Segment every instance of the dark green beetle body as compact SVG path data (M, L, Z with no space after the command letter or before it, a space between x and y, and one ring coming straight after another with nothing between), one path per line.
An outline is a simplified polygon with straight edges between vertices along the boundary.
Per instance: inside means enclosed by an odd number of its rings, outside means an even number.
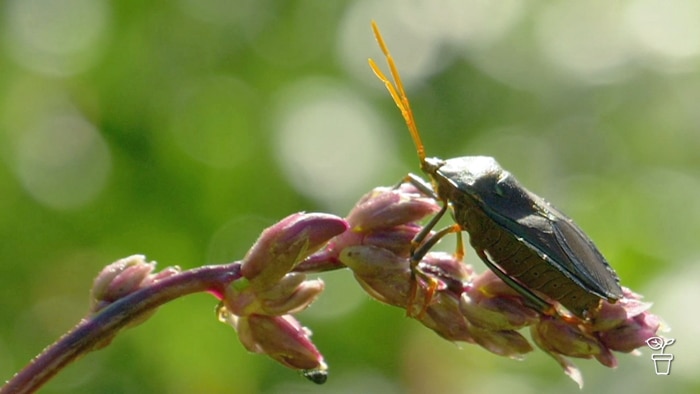
M596 309L602 298L613 302L623 297L617 275L589 238L565 215L538 196L523 187L491 157L474 156L443 160L428 157L425 161L424 170L432 179L435 191L441 200L448 201L452 208L455 221L470 235L470 243L484 262L498 275L540 308L545 307L543 296L530 294L534 291L560 303L577 316L586 317L588 311Z
M535 308L545 313L557 314L556 302L562 305L578 317L585 319L600 306L601 300L615 302L623 297L618 277L594 244L573 221L543 199L524 188L491 157L475 156L450 159L427 158L414 118L397 69L374 21L372 26L379 45L388 62L394 82L390 81L370 58L370 67L385 85L402 113L416 147L423 171L431 178L432 188L411 174L406 178L425 192L443 202L443 208L414 239L411 260L412 285L410 298L415 299L418 275L426 281L432 280L418 268L419 262L440 238L452 232L467 231L470 236L470 242L484 263L507 284L520 294ZM431 230L450 207L456 224L431 235ZM434 282L429 289L429 296L435 289ZM460 241L458 253L462 253Z

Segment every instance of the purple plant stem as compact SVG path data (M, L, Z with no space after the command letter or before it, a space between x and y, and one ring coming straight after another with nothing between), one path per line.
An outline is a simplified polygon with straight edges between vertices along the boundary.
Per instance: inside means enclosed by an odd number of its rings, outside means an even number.
M0 394L19 393L31 393L37 390L51 378L69 364L90 352L102 343L107 343L117 335L119 331L132 322L170 301L189 294L200 292L209 292L216 296L223 294L225 287L234 280L240 277L240 264L236 262L231 264L200 267L179 273L143 288L110 304L94 316L84 319L69 332L47 348L7 382L0 390Z

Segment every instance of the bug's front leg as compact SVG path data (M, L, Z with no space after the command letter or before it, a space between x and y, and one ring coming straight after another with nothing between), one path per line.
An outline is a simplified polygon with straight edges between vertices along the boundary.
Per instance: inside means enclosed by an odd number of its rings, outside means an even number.
M431 236L430 234L440 220L445 214L449 208L449 203L445 200L439 197L430 184L420 177L410 173L395 186L397 188L404 183L409 183L418 189L419 192L429 197L442 202L442 209L435 215L431 219L411 241L410 260L411 286L407 306L407 316L420 318L426 311L437 289L438 281L420 270L419 263L432 248L446 235L452 233L458 233L457 249L455 256L460 260L463 258L464 252L460 226L456 224L442 229ZM428 287L426 293L425 301L418 312L414 314L413 307L418 295L419 282L426 283Z
M441 200L437 194L433 189L432 185L419 176L411 173L409 173L393 188L397 188L404 183L408 183L412 185L422 193L427 196L432 198L436 200Z

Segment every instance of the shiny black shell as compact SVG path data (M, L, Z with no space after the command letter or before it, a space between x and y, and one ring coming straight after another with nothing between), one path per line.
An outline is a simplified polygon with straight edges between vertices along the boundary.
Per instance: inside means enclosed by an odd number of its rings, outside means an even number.
M436 193L442 199L450 203L455 220L470 236L470 243L488 266L497 268L509 278L513 279L527 289L513 287L522 293L532 290L560 303L577 316L586 317L588 312L598 307L602 298L612 302L622 298L622 292L618 276L587 235L570 219L543 199L521 186L510 173L502 169L494 158L483 156L471 156L445 160L429 158L424 162L424 170L432 179ZM532 293L522 295L532 299Z

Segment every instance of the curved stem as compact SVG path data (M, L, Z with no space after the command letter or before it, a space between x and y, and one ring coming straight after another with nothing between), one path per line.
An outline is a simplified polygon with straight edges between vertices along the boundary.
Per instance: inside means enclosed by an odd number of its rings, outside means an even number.
M206 291L221 295L228 284L241 276L239 262L224 265L205 266L182 272L152 284L122 298L106 307L94 316L84 319L69 332L47 348L7 382L0 390L0 394L19 393L30 393L35 391L67 365L92 351L97 350L109 343L123 328L154 311L160 306L172 300L189 294Z

